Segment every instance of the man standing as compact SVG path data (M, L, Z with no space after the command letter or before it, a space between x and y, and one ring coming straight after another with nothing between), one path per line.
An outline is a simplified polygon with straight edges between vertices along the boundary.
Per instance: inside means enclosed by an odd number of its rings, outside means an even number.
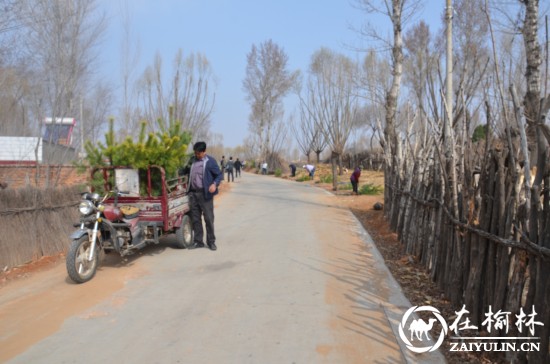
M239 158L237 158L234 165L235 167L235 171L236 177L240 177L241 173L241 169L243 166L244 165L240 162Z
M227 163L226 167L227 177L227 181L230 182L234 182L234 174L233 170L234 168L234 164L232 156L230 156L229 160Z
M193 145L194 154L183 172L189 176L188 183L188 192L190 208L190 212L193 225L194 237L194 245L188 249L192 249L204 247L203 237L204 233L202 223L203 216L206 227L206 241L209 248L213 251L217 249L215 242L214 223L214 209L213 198L218 192L218 187L223 178L223 173L218 166L217 161L212 157L206 154L206 142L198 142Z

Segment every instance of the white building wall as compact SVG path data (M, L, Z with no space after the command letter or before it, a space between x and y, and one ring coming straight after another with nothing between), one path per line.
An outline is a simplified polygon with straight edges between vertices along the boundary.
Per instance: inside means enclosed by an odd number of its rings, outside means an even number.
M42 139L37 137L0 137L0 161L7 161L11 162L18 161L33 162L42 163ZM34 154L38 143L37 155Z

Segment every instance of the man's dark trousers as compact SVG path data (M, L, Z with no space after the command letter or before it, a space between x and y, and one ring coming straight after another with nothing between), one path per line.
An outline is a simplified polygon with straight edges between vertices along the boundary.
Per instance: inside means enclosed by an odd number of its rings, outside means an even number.
M214 224L214 211L213 198L206 200L203 191L195 191L189 193L190 211L193 227L195 244L202 244L204 233L202 223L202 217L203 215L206 227L207 239L206 243L209 244L215 243Z

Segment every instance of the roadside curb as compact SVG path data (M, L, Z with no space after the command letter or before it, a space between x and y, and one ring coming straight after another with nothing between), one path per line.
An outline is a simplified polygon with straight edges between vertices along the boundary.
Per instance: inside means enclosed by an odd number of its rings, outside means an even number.
M413 306L410 301L406 298L400 285L395 279L386 265L383 257L377 248L372 238L355 214L348 210L348 213L352 216L356 226L356 232L362 241L373 258L378 264L375 268L385 273L387 277L387 288L391 291L390 296L390 302L379 302L379 306L385 313L386 317L395 337L395 341L399 348L406 363L422 363L431 364L446 363L445 357L440 350L436 350L430 353L417 354L410 351L401 339L399 335L399 327L403 313ZM431 337L429 343L433 345L435 342ZM419 318L414 315L415 319Z

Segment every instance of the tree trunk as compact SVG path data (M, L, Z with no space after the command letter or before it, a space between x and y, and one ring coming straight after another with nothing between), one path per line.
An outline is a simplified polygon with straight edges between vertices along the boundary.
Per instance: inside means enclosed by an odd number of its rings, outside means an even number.
M481 307L482 288L485 283L483 280L484 274L483 274L489 242L485 238L477 236L473 239L470 259L471 265L471 269L469 274L467 288L465 292L464 302L467 307L471 308L471 318L472 322L478 322L483 312L483 307ZM486 167L482 172L479 183L481 187L481 196L494 196L494 177L497 172L493 157L491 158ZM484 201L481 207L480 215L481 229L488 232L491 223L494 204L490 201Z
M399 210L400 212L398 219L397 226L397 232L399 240L406 244L408 240L407 237L407 222L410 220L412 212L411 210L413 204L410 195L412 192L412 184L418 168L412 157L406 164L413 164L407 170L405 176L405 180L404 193L401 197Z
M524 100L526 118L532 122L538 122L540 117L540 80L541 74L540 67L542 63L541 54L541 48L538 39L538 34L539 0L524 0L519 1L525 5L525 16L522 29L527 65L525 74L527 83L527 91Z
M332 182L333 186L332 191L337 191L338 176L337 175L337 167L339 158L339 154L333 151L331 154L331 160L333 181Z
M402 20L401 18L402 0L392 0L392 4L391 19L393 28L392 65L392 75L393 75L391 87L386 95L385 105L386 117L386 125L384 129L384 137L388 147L384 149L388 157L392 160L387 172L393 175L390 182L395 185L399 177L399 160L397 151L398 145L398 141L396 127L396 116L398 99L402 74L403 60ZM394 198L396 191L392 191L394 196L385 195L385 204L394 209ZM391 224L394 229L396 224Z

